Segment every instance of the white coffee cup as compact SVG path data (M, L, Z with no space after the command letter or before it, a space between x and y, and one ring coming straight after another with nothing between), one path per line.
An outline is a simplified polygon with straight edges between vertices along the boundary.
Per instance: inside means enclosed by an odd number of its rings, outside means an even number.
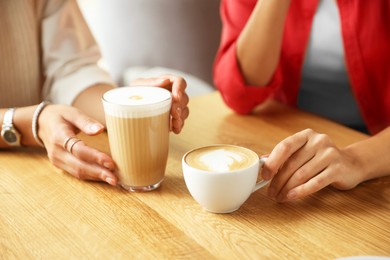
M206 210L215 213L230 213L240 208L253 192L267 185L269 181L262 180L257 182L260 168L264 165L266 158L261 158L252 150L239 146L219 144L196 148L189 151L182 157L182 164L184 179L190 193L197 202Z

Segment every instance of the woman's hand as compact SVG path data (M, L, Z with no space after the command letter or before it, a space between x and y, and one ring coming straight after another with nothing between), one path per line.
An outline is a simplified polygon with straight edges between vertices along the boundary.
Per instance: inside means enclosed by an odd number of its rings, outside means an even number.
M189 115L189 110L188 106L189 98L185 91L187 85L185 80L180 77L169 75L164 75L157 78L150 78L144 79L142 78L132 81L130 85L134 86L137 85L148 85L160 87L164 88L172 92L172 102L171 115L172 119L171 126L171 130L176 134L180 133L184 125L184 121Z
M96 135L100 133L104 130L104 126L97 121L87 116L74 107L62 105L48 105L42 112L39 118L39 130L38 135L42 140L47 151L50 162L57 167L64 170L79 179L85 180L102 181L106 182L113 186L117 185L118 180L114 173L115 167L113 159L108 155L88 146L82 141L74 137L81 131L88 135Z
M283 201L296 199L304 197L325 187L331 185L338 189L344 190L353 188L364 180L364 171L360 161L355 158L353 154L344 149L340 149L330 140L329 136L317 133L310 129L306 129L287 138L275 146L266 163L263 173L263 178L267 180L273 178L268 190L269 197L275 197L277 201Z

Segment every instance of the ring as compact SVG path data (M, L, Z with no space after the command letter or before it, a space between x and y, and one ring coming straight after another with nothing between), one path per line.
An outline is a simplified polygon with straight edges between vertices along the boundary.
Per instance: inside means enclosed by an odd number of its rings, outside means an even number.
M67 138L64 143L63 146L64 150L67 150L67 146L70 140L76 138L77 140L77 137L76 136L72 136L68 138Z
M75 144L81 141L80 139L76 138L76 139L71 145L69 151L72 155L73 154L72 151L73 148Z

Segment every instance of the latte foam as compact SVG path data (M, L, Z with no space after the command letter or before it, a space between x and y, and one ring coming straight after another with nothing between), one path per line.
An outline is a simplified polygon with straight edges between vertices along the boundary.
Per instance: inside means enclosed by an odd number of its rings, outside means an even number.
M253 164L258 159L257 155L243 148L232 146L213 146L200 148L189 153L186 157L185 161L191 166L198 169L211 172L226 172L233 171L246 168Z
M155 116L166 112L170 109L171 97L171 93L167 90L159 87L149 86L133 86L131 87L121 87L110 90L103 95L103 103L106 114L113 116L125 118L134 118Z

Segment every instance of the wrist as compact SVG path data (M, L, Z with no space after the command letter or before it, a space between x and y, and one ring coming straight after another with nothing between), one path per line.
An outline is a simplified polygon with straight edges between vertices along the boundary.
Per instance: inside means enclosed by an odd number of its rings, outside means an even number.
M357 182L357 184L362 182L368 179L371 174L371 168L369 167L370 163L370 157L367 153L367 152L366 148L358 143L356 143L346 147L342 150L348 157L352 166L352 171L354 171L350 173L355 175L355 179Z
M16 129L18 129L20 134L21 134L21 145L24 146L30 146L34 145L34 141L31 130L31 123L33 112L35 107L33 106L29 106L31 107L17 107L15 111L13 119L13 123Z
M21 145L24 146L38 146L38 145L42 146L37 140L39 137L37 133L39 128L38 119L41 111L37 111L39 107L42 110L45 107L42 105L37 105L33 106L25 107L20 107L16 108L13 119L14 126L18 129L21 135ZM37 118L36 122L32 122L34 117ZM36 127L36 130L33 131L33 127ZM34 136L34 131L36 131L36 136Z
M359 169L361 173L361 182L364 181L384 176L389 175L390 171L390 165L388 157L390 153L390 146L388 145L390 142L390 127L380 133L364 140L348 146L344 150L353 156L355 165L356 164Z

